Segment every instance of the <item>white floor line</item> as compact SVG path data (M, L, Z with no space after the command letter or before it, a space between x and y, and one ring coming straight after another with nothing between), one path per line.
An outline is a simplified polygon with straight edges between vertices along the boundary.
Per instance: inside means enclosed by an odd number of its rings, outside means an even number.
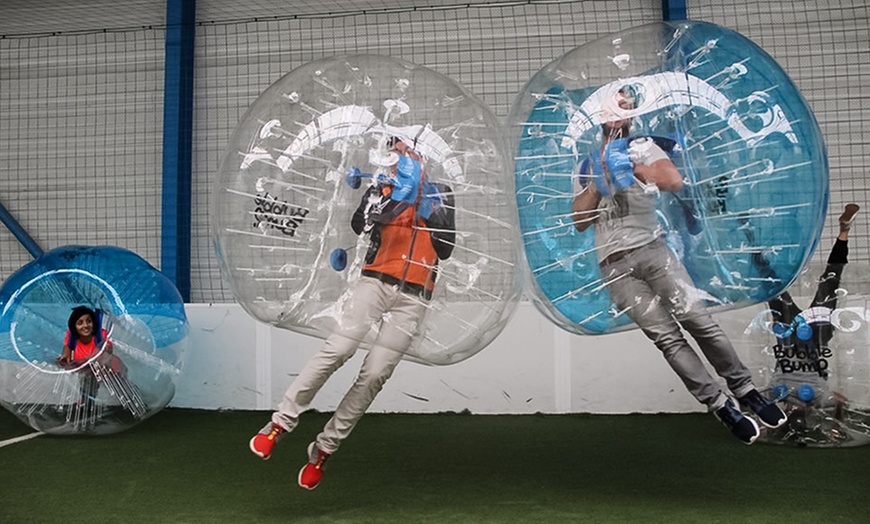
M42 432L36 432L30 434L17 437L3 441L0 441L0 448L9 445L28 440L46 434Z

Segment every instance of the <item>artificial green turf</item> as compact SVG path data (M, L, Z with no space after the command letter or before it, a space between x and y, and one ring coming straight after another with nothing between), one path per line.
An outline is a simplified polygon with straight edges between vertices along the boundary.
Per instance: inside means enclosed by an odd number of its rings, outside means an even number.
M296 487L296 474L306 460L305 449L329 415L308 412L295 432L282 441L269 461L258 460L247 448L248 439L268 420L268 412L225 412L167 409L128 431L105 437L41 437L0 448L0 523L100 523L443 522L595 522L705 522L738 523L869 522L870 446L842 449L815 449L759 444L744 446L709 414L600 416L596 415L523 416L368 414L326 466L323 483L313 492ZM0 439L32 432L9 413L0 409Z

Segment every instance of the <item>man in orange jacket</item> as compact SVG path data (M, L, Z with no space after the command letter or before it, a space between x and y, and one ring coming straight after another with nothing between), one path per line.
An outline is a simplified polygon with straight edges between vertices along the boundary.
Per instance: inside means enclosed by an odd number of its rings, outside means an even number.
M300 414L306 410L326 380L354 354L362 341L374 326L377 334L354 382L317 438L308 446L309 462L299 471L298 482L302 488L314 489L322 479L324 463L348 436L393 372L418 331L427 306L434 289L438 260L447 259L452 253L455 240L454 205L452 191L447 185L427 182L423 168L423 158L400 138L394 136L386 143L398 160L390 177L380 180L374 177L352 218L351 225L356 234L369 234L370 242L361 276L356 283L352 297L344 310L337 329L309 361L289 387L270 421L250 442L252 452L264 459L268 459L276 442L297 425Z

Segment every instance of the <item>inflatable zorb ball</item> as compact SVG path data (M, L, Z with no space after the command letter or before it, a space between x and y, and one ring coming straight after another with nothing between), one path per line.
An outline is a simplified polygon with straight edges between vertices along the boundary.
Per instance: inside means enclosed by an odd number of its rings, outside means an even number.
M358 235L351 229L351 219L370 187L392 184L401 160L395 149L400 142L421 158L411 184L425 179L408 193L429 199L428 187L439 186L439 205L455 216L455 243L451 257L437 262L437 278L431 299L427 300L424 324L405 355L406 359L438 365L458 362L480 351L501 331L519 299L517 232L511 162L499 119L481 102L449 77L412 63L385 56L361 55L329 58L306 64L283 76L258 97L236 127L220 165L212 213L216 250L223 274L239 304L252 316L268 324L324 339L335 330L373 241L370 230ZM417 223L414 234L422 240L425 227ZM395 284L404 285L400 274Z
M866 265L846 264L839 286L827 267L813 263L783 295L763 304L717 315L717 319L729 335L742 359L753 373L754 382L768 398L778 402L789 418L782 428L763 431L760 440L774 443L814 447L852 447L870 443L870 276Z
M601 275L600 260L606 247L594 231L603 222L615 224L633 212L622 191L636 185L633 178L600 178L602 152L609 171L614 165L610 150L601 152L603 124L625 121L631 134L612 147L634 165L640 158L631 153L654 143L672 159L684 181L680 192L659 191L654 185L642 187L655 195L657 217L651 220L688 271L694 286L690 293L718 311L757 303L783 290L805 265L814 250L827 209L828 168L825 146L815 117L787 74L766 52L740 34L713 24L687 21L654 23L616 33L576 48L541 69L519 93L510 115L520 229L532 299L545 315L566 330L580 334L607 333L634 326L625 311L615 306L608 290L613 281L629 275ZM583 216L600 222L581 233L574 224L582 218L571 211L581 174L592 173L582 184L603 182L612 192L596 213ZM761 255L776 271L777 279L765 277L754 262Z
M24 266L8 278L0 289L0 404L34 429L52 434L111 434L132 427L167 406L174 394L189 336L189 327L182 298L170 280L136 254L118 247L65 246L50 251ZM72 311L79 306L85 306L97 312L98 323L111 343L111 352L101 340L94 354L88 358L66 363L59 361Z

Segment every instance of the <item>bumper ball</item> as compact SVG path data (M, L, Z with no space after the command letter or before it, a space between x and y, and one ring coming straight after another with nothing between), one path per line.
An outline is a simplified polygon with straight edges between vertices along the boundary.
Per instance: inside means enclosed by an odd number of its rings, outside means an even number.
M754 381L764 395L778 403L789 419L781 428L764 430L759 440L771 443L809 447L852 447L870 443L870 275L866 267L848 263L844 268L841 283L831 281L836 277L830 266L812 264L785 293L761 305L721 314L717 319L729 335L742 359L753 373Z
M297 68L275 82L257 98L237 126L220 164L212 213L217 259L237 302L254 318L274 326L324 339L336 329L354 283L358 281L374 238L368 233L357 235L351 228L351 219L367 189L381 183L402 165L393 148L400 142L418 154L427 187L442 187L439 204L455 216L455 245L449 258L437 261L437 277L430 298L420 299L426 308L423 326L404 356L409 360L436 365L452 364L476 354L499 334L520 297L516 217L509 156L500 123L488 107L453 80L424 67L386 56L358 55L322 59ZM404 286L405 280L396 276L395 285ZM420 192L423 203L431 196Z
M117 247L66 246L49 251L12 274L0 289L0 404L34 429L51 434L109 434L125 430L163 409L173 397L190 334L182 298L170 280L136 254ZM94 312L95 351L84 358L60 359L72 311L84 308Z
M601 153L603 123L615 121L629 122L631 137L661 146L683 177L682 190L657 192L657 219L662 237L689 272L696 294L708 307L721 311L755 304L783 290L809 261L822 227L827 208L828 166L823 137L811 110L786 73L764 50L734 31L708 23L685 21L649 24L613 34L578 47L542 68L520 91L509 116L515 164L516 196L529 291L538 309L559 326L578 334L608 333L635 327L628 315L614 304L607 289L614 276L604 277L599 265L605 248L592 227L580 232L572 205L583 164ZM761 277L752 257L764 252L779 276L775 281ZM599 220L621 219L619 193ZM634 105L627 109L617 101L628 92ZM612 179L614 191L620 191L619 179Z

